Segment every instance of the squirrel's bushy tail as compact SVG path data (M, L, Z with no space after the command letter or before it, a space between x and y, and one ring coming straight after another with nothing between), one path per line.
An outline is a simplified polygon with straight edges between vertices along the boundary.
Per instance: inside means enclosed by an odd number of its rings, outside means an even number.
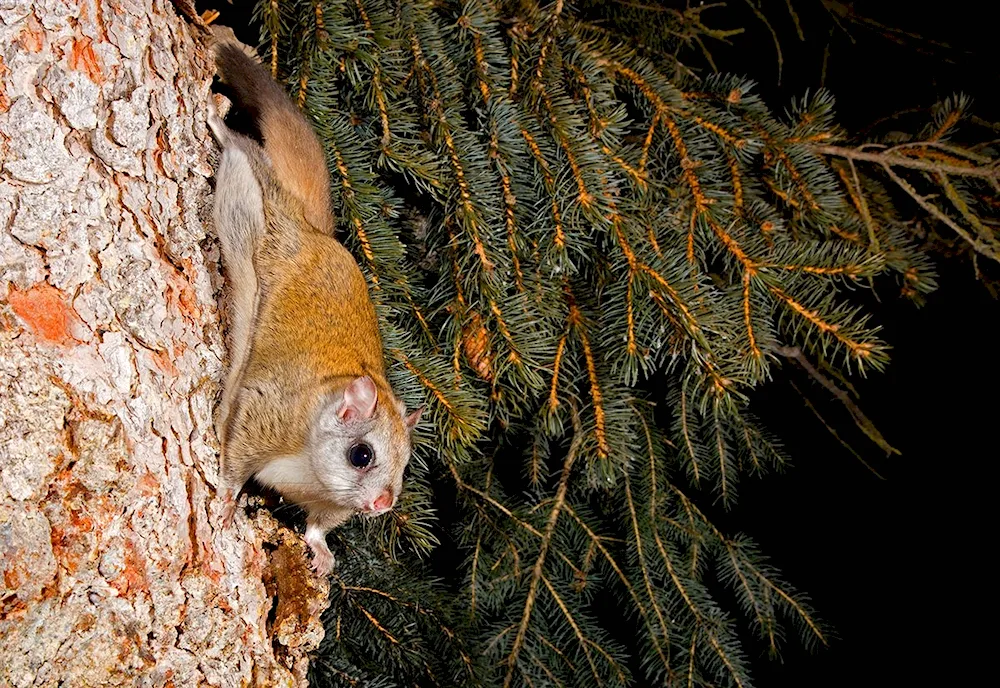
M240 44L225 40L214 46L219 78L232 89L236 106L246 111L258 126L277 181L291 194L303 203L306 220L318 231L333 235L334 229L330 201L329 176L322 147L312 127L265 68L246 53Z

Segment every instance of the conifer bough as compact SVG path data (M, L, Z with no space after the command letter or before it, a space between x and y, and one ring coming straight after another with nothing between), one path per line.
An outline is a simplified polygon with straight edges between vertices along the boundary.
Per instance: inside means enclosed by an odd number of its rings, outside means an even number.
M687 491L714 492L725 506L734 502L740 474L759 472L784 461L779 444L750 414L745 394L774 375L774 366L787 350L845 375L884 367L888 348L849 292L888 274L915 301L936 287L931 263L894 195L903 192L926 219L952 232L980 255L996 258L997 164L988 152L950 142L969 105L961 97L939 105L928 128L911 142L857 146L834 124L832 96L822 91L797 100L780 119L767 109L746 79L716 75L697 81L657 49L634 49L622 31L642 8L630 2L613 12L597 3L422 2L266 0L257 5L262 55L316 125L327 150L342 233L367 274L378 309L395 386L412 408L428 400L431 410L396 517L354 526L333 536L340 548L324 646L313 664L314 685L488 685L492 686L753 685L741 628L749 627L770 652L777 652L791 626L807 645L826 644L827 633L802 596L784 582L748 537L720 533ZM649 11L642 17L664 23L661 36L690 40L690 16ZM686 22L689 31L670 31L670 22Z

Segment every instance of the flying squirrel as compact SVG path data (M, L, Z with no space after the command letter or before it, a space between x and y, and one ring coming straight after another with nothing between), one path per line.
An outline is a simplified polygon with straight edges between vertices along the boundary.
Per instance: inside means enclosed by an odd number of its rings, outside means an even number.
M336 240L329 177L321 144L307 120L247 47L237 41L230 28L214 27L212 46L220 79L231 89L235 106L248 114L259 129L263 145L228 128L212 106L207 124L223 149L216 177L214 223L220 240L226 279L229 362L216 421L222 449L222 490L226 523L234 517L237 497L251 477L307 511L305 540L313 554L313 569L322 576L331 572L335 560L326 542L326 533L358 513L375 516L391 510L398 500L411 451L410 435L423 409L409 413L387 382L377 319L364 276L352 255Z

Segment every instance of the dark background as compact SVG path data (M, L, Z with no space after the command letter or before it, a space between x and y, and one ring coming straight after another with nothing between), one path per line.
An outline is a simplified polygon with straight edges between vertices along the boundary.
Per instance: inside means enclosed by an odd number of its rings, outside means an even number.
M894 352L888 370L858 383L861 407L901 456L889 457L855 431L846 413L835 405L821 406L826 418L886 480L877 478L830 435L786 380L779 379L756 395L753 408L784 441L794 464L786 473L743 482L738 507L725 520L755 538L791 584L808 594L817 613L835 629L831 647L809 654L797 642L787 642L781 661L768 661L762 647L752 644L757 684L764 687L847 685L957 685L971 678L992 649L987 613L996 601L990 539L993 524L991 474L1000 453L993 440L999 420L1000 367L992 356L1000 327L1000 306L975 279L972 263L966 259L938 260L940 288L921 309L899 298L893 284L881 285L873 312ZM839 121L854 132L897 111L928 105L959 90L973 97L975 114L998 122L1000 46L991 4L956 0L948 3L853 2L854 12L921 38L843 22L850 35L837 28L821 2L794 2L807 40L800 42L784 1L764 0L762 5L781 40L785 63L780 87L772 37L740 1L717 11L727 25L746 26L748 32L711 51L721 70L742 72L755 79L769 104L778 112L791 98L820 85L825 46L830 45L824 85L836 95ZM815 401L829 395L790 371L799 387Z
M743 482L739 504L729 520L758 541L790 583L808 594L819 615L832 626L836 636L830 647L811 655L789 642L781 662L756 661L759 686L927 685L947 678L945 685L957 684L993 648L989 630L973 630L988 623L985 610L995 605L995 573L989 561L993 494L989 478L999 454L993 439L998 418L995 395L1000 383L1000 371L988 352L995 346L1000 307L971 276L971 270L943 270L940 289L920 311L901 302L888 302L876 314L895 350L888 371L859 384L862 408L901 456L887 457L851 432L846 413L826 416L886 479L881 481L836 442L788 384L778 381L759 394L753 407L782 439L795 464L783 474ZM806 392L819 399L824 393L814 386Z

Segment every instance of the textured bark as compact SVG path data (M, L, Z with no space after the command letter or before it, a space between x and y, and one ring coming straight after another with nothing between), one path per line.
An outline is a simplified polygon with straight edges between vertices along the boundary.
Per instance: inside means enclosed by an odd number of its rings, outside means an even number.
M323 636L318 617L328 590L309 575L301 538L281 528L264 512L223 529L221 500L216 496L219 452L212 421L225 352L215 303L221 279L209 217L212 144L204 123L212 72L205 50L166 0L0 0L0 573L0 686L93 686L292 685L304 683L308 655Z

